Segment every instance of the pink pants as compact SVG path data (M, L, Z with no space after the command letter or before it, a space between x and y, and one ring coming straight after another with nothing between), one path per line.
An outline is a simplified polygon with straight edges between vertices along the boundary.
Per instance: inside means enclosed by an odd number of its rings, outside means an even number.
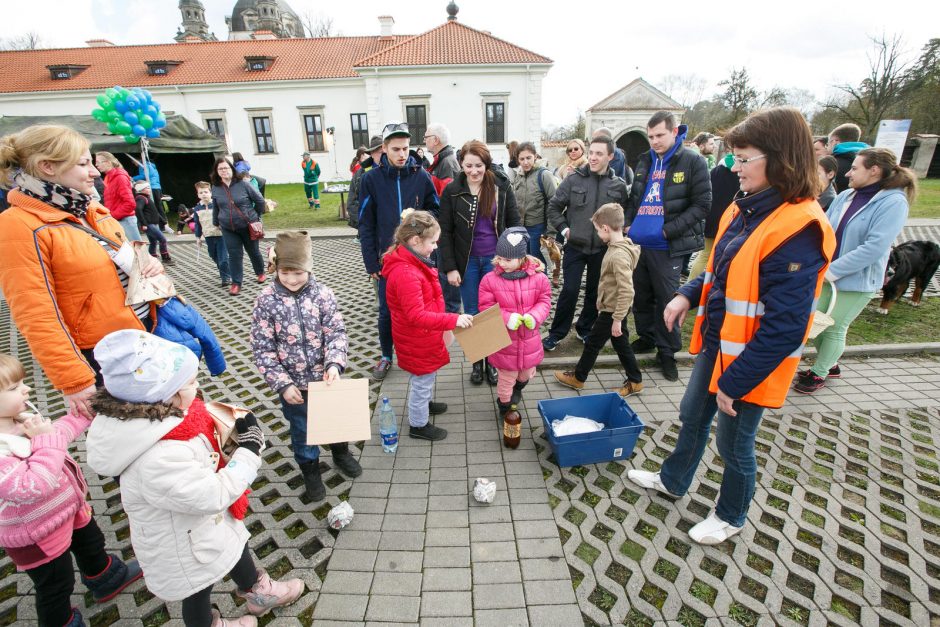
M497 394L500 402L507 403L511 400L511 396L515 382L526 382L532 378L535 374L537 368L533 367L528 369L517 371L498 369L498 373Z

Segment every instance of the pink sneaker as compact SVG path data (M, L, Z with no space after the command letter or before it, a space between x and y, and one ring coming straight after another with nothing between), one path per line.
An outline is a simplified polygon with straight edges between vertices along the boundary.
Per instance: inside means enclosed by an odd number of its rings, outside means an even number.
M257 620L254 616L248 615L233 619L223 619L218 610L212 608L212 613L213 619L211 627L257 627Z
M258 580L251 590L246 592L237 591L237 595L247 600L248 612L256 616L262 615L274 608L288 605L297 600L304 590L304 582L300 579L290 579L283 581L273 581L263 569L258 569Z

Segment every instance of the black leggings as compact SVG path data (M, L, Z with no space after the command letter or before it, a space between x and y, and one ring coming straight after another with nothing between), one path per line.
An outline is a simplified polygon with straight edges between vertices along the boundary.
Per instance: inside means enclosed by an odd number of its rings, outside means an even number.
M182 601L182 615L185 627L209 627L212 623L210 595L214 585L210 585L204 589L188 597ZM229 573L239 590L244 591L249 590L256 584L258 577L257 571L246 542L241 557Z
M73 613L70 598L74 590L75 574L71 555L74 555L79 569L86 577L99 575L108 567L109 559L105 551L105 538L93 518L86 526L73 530L71 544L68 551L49 562L25 571L35 585L37 617L40 627L51 626L60 627L68 623Z

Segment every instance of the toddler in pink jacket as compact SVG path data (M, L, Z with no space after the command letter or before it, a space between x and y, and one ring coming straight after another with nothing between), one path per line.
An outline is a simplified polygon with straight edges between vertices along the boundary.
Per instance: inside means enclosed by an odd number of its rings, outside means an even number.
M527 255L529 235L524 227L510 227L503 231L497 243L493 270L483 277L479 289L479 305L481 312L498 303L513 343L489 357L489 361L498 371L497 398L500 417L521 401L523 389L533 375L544 356L539 327L549 316L551 309L551 286L540 262L535 258Z
M27 413L29 387L24 384L25 372L21 363L10 355L0 354L0 544L20 571L25 571L35 585L38 622L40 626L75 627L84 625L80 611L71 607L70 598L74 588L74 569L70 553L75 555L83 582L99 604L109 600L143 574L136 561L124 562L117 557L106 553L104 537L91 515L91 509L85 498L88 486L79 467L66 449L91 424L87 418L67 415L53 422L35 413Z

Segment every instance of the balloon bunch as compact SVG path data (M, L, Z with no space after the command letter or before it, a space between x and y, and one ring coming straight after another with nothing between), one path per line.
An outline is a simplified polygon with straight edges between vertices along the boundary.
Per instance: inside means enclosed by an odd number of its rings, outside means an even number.
M99 107L92 110L91 114L93 118L107 125L111 133L122 136L128 144L137 143L142 137L155 138L160 136L160 129L166 126L166 117L160 110L160 104L154 100L150 92L141 88L127 89L120 86L116 86L106 90L96 98Z

